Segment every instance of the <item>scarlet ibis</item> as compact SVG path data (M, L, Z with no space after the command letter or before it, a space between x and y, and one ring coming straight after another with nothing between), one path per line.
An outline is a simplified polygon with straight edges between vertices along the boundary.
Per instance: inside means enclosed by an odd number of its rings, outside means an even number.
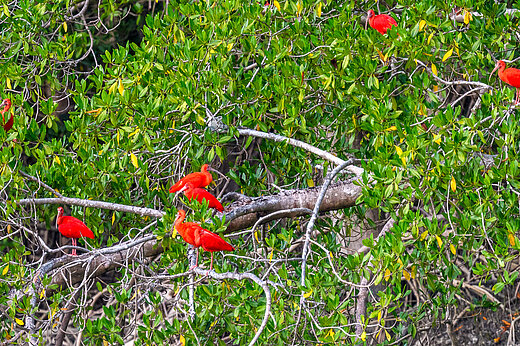
M14 121L13 115L12 113L10 118L6 123L5 120L4 114L10 109L11 105L11 100L7 98L8 99L4 99L0 106L4 106L3 110L0 111L0 112L2 115L3 123L4 123L3 127L6 132L10 130L12 128Z
M58 213L56 222L59 232L66 237L72 238L72 245L77 247L77 238L84 237L94 239L94 235L92 231L80 220L74 217L70 216L63 216L64 211L62 207L58 207ZM76 257L76 249L72 249L72 255Z
M204 164L201 168L201 172L196 172L189 174L181 179L172 186L169 190L170 194L176 192L182 189L186 183L191 183L194 188L198 188L206 186L210 184L213 180L212 176L210 172L208 172L209 166L208 164Z
M367 22L374 29L382 34L386 34L389 29L393 26L397 26L397 23L394 18L390 16L385 14L375 15L375 12L373 10L369 10L367 14L367 21L365 24L365 31L367 28Z
M499 60L490 75L491 76L498 68L498 74L500 79L506 83L516 88L515 106L520 102L520 69L512 68L506 68L506 64L503 60Z
M222 205L213 194L202 188L193 188L192 183L188 183L179 191L183 191L186 197L191 201L195 198L199 203L203 203L203 199L207 201L210 208L214 208L222 213L224 209Z
M234 251L233 247L218 235L203 228L195 222L183 222L187 213L183 209L179 210L175 221L174 226L183 239L183 240L197 248L201 247L205 250L211 253L211 257L210 270L212 270L213 256L213 252L220 251ZM198 266L198 255L197 259L195 267Z

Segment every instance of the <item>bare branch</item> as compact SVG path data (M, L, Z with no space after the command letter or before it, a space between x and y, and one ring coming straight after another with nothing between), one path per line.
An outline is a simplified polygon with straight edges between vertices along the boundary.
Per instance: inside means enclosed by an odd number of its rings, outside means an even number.
M301 285L305 286L306 263L307 259L310 239L310 235L312 231L323 201L325 198L326 193L329 186L332 181L337 174L351 164L352 160L349 160L344 162L333 170L326 178L321 188L316 202L314 206L313 212L310 220L307 226L305 237L305 241L303 249L302 258L303 258L302 265Z

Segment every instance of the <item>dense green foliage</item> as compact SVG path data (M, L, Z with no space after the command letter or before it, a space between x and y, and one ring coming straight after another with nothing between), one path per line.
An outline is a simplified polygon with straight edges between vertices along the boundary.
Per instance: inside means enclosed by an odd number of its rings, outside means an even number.
M274 1L271 5L233 0L156 3L127 1L90 3L69 1L42 2L27 0L3 4L0 12L1 96L12 100L16 123L10 132L0 131L3 144L0 154L0 338L23 343L31 335L22 329L28 315L38 316L40 343L53 339L65 306L76 293L72 287L37 296L42 303L34 307L28 288L41 265L58 254L47 254L40 241L56 249L55 205L16 205L20 199L57 197L42 185L19 174L20 169L66 196L157 209L168 213L160 220L98 208L70 208L96 235L87 248L104 248L151 233L163 240L164 252L152 260L124 263L109 277L94 277L84 281L70 327L80 331L84 344L122 344L136 337L136 345L167 343L180 338L190 344L247 344L260 324L267 304L263 289L252 281L195 279L195 320L188 318L188 276L170 280L157 277L187 272L186 245L178 238L167 238L178 206L167 190L174 180L208 162L218 168L223 160L232 168L224 174L247 196L271 195L283 190L312 187L320 183L332 164L302 149L266 140L238 139L237 126L293 137L345 159L354 156L366 172L357 182L364 187L357 206L319 216L305 284L301 287L301 249L292 247L303 235L308 217L274 221L260 231L228 235L237 251L216 258L218 272L249 272L273 282L271 316L258 342L267 344L342 343L355 339L357 288L363 277L380 289L369 299L362 338L371 343L416 337L417 325L440 324L449 319L447 312L460 304L461 281L490 286L489 295L470 298L471 308L493 306L490 298L515 282L519 272L509 272L509 263L518 259L520 168L518 163L520 130L511 101L515 90L487 77L497 61L517 58L519 13L505 13L507 5L488 1L471 2L473 14L460 10L467 23L452 20L453 4L437 1L388 1L400 26L385 36L364 27L364 14L375 2ZM359 237L392 218L396 222L390 231L375 241L376 233L364 241L370 252L357 254ZM225 225L205 209L191 212L189 218L223 234ZM227 132L214 131L215 119L229 126ZM103 303L92 297L101 290ZM364 218L370 209L378 218ZM379 3L379 12L389 11Z

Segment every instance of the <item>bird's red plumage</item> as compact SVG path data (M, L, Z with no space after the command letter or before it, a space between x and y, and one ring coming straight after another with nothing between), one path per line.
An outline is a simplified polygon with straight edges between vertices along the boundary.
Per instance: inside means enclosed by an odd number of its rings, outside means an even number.
M58 216L57 225L58 223L58 229L63 236L70 238L77 238L84 237L93 239L94 235L92 231L80 220L74 217L70 216Z
M506 68L506 64L503 60L498 60L495 67L491 73L490 76L498 69L498 74L500 79L511 86L515 87L516 89L515 105L518 105L520 102L520 70L515 68Z
M200 239L200 243L203 249L209 252L222 251L234 251L234 248L228 243L218 235L212 232L202 229L199 235Z
M186 213L184 210L179 210L178 215L175 221L175 228L184 240L195 247L202 247L204 250L212 252L219 251L232 251L235 249L218 235L203 228L198 224L191 222L187 222L183 223Z
M506 69L504 65L504 69L499 70L499 76L501 80L510 85L516 88L520 88L520 69L512 68L508 68Z
M181 236L185 242L192 245L197 247L195 241L195 233L202 227L197 224L192 222L187 222L183 223L186 214L184 210L179 210L177 218L175 221L175 228Z
M169 192L172 193L176 192L182 189L186 183L190 183L194 188L198 188L206 186L210 184L213 179L211 173L206 170L209 168L209 164L204 164L201 168L201 172L195 172L187 175L181 179L172 186L170 187Z
M382 34L386 34L389 29L393 26L397 26L397 22L394 18L390 16L385 14L375 15L374 14L373 10L370 10L369 13L368 17L369 25L376 30Z
M3 110L1 111L0 112L2 114L2 118L4 122L5 121L4 114L9 110L11 106L11 102L10 99L5 99L2 104L5 105ZM14 118L12 113L10 119L6 122L4 123L3 127L6 132L10 130L12 127L14 123Z
M204 189L200 188L193 188L190 182L185 185L186 190L183 191L185 195L190 201L196 199L201 204L205 200L207 201L210 208L214 208L221 212L224 210L222 204L218 201L216 197Z

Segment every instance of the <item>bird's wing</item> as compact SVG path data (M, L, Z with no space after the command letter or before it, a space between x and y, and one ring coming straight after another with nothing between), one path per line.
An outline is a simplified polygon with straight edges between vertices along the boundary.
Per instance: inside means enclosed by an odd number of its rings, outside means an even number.
M190 195L186 194L187 196L190 200L194 197L200 202L198 203L203 203L203 199L207 201L210 208L214 208L218 210L219 211L223 211L223 207L222 205L217 199L214 195L202 188L197 188L190 191Z
M6 132L10 130L12 127L14 122L14 118L12 113L11 116L7 123L4 124L3 127Z
M513 68L509 68L505 70L505 74L507 79L506 82L512 86L518 88L520 88L520 69Z
M189 183L195 188L204 186L205 181L205 177L204 173L199 172L195 172L187 175L174 184L171 188L170 186L169 192L172 193L179 191L185 184Z
M374 17L373 18L373 27L380 31L382 31L378 29L383 29L385 32L393 26L397 26L397 23L394 18L388 15L379 15Z
M204 250L212 252L217 251L233 251L234 249L233 247L218 235L214 233L204 229L202 229L200 233L201 246Z
M68 216L63 216L63 221L58 227L59 231L65 236L71 238L76 238L85 237L93 239L94 235L92 231L80 220L74 217Z
M195 238L196 238L195 233L196 235L197 230L201 228L198 224L191 222L186 222L176 227L176 228L179 233L185 242L194 246L198 247L197 242Z

